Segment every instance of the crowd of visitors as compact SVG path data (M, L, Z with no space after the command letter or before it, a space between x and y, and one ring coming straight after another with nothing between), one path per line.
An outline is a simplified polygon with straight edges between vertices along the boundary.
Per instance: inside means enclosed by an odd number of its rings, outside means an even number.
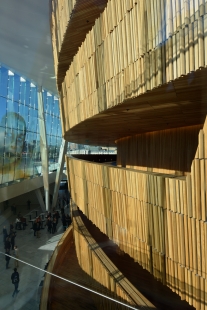
M19 273L16 271L19 266L19 250L16 244L15 240L17 235L16 230L24 230L27 226L26 222L26 218L22 216L21 212L19 212L16 217L15 223L10 223L9 231L8 232L6 226L3 227L3 240L5 252L6 269L10 268L9 267L9 263L12 256L14 259L14 271L11 277L12 282L15 288L12 296L14 297L19 291L18 289L19 277ZM34 232L34 236L40 239L40 229L44 229L43 224L46 220L47 231L53 235L57 230L57 226L60 219L61 220L64 232L68 226L72 223L71 218L69 214L65 214L65 210L63 207L59 210L53 210L53 211L41 216L37 216L33 223L32 227ZM11 211L16 215L16 206L14 203L11 207ZM30 199L27 202L27 208L30 209L31 203ZM64 203L67 205L70 201L68 199L64 199ZM57 205L60 207L60 199L59 197ZM42 216L46 219L44 221Z
M47 218L46 222L47 230L49 233L55 233L57 230L57 226L60 218L63 226L63 230L65 231L67 226L68 228L72 221L71 222L71 218L68 213L66 216L64 209L65 208L61 208L61 216L58 210L53 210L53 213L49 212L46 218Z

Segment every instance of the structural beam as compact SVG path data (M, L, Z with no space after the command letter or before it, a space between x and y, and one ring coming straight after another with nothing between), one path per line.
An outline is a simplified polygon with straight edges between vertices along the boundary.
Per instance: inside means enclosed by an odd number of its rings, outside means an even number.
M42 166L43 182L44 186L45 198L45 206L47 211L49 211L49 185L48 176L49 172L48 161L48 156L47 141L46 130L44 112L42 89L40 86L38 89L38 116L39 120L40 136L40 147Z

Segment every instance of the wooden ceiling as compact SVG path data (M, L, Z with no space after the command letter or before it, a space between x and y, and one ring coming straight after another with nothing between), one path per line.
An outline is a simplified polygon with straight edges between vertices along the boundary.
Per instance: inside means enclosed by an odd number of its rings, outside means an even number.
M149 132L178 127L189 126L197 124L203 124L207 113L207 68L203 68L184 76L169 83L156 88L151 91L132 99L128 100L121 104L105 111L77 125L67 132L64 137L68 141L83 144L112 146L116 145L115 141L123 137L145 132Z
M57 82L58 88L60 89L62 83L66 73L72 61L74 56L77 52L79 47L84 40L86 35L91 28L94 24L96 19L98 18L105 8L108 0L91 0L83 1L77 0L73 11L71 15L67 29L62 43L61 50L58 57Z

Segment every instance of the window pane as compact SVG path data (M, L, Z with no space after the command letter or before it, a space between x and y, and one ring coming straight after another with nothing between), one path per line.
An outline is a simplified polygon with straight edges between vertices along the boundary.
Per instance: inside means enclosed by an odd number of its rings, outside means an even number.
M54 108L53 112L54 110L54 115L59 116L60 115L59 110L59 100L54 100Z
M30 105L30 82L28 81L26 81L26 85L25 96L25 103L26 105Z
M31 100L30 102L32 107L38 109L37 94L37 88L35 87L31 87Z
M20 99L20 76L16 74L14 76L14 91L13 95L14 101L17 101L17 103Z
M25 82L21 81L20 84L20 102L23 104L25 104L26 94L26 80Z
M23 118L25 122L25 126L27 126L28 120L28 114L29 108L27 106L20 104L19 107L19 115Z
M14 76L12 76L10 75L8 79L8 98L12 100L13 100L14 86Z
M8 99L7 102L7 114L10 113L17 114L19 109L19 105L18 103Z
M45 115L46 125L46 132L47 134L51 134L52 126L52 119L51 115L47 114Z
M1 95L5 97L7 97L7 93L8 77L8 70L5 68L1 66L0 67L0 95Z
M30 110L29 108L29 115L28 126L28 130L32 132L37 132L38 121L37 114L37 110L35 110L31 108Z
M6 98L2 97L0 97L0 108L1 106L0 111L0 126L1 126L5 127L6 121L6 110L7 102Z
M18 125L18 121L19 117L18 113L14 112L7 112L6 125L7 128L13 129L17 129Z
M57 136L62 137L62 131L61 122L59 118L58 119L57 132Z

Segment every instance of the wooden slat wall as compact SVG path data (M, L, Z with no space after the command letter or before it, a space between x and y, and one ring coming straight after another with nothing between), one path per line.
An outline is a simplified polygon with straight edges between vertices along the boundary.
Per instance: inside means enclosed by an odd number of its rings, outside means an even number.
M85 1L79 0L51 0L51 27L52 43L54 55L54 60L55 70L57 78L57 84L59 88L65 76L67 70L71 62L73 57L84 39L87 33L93 26L96 18L98 18L106 6L107 0L89 0Z
M191 171L192 160L194 159L198 143L198 138L202 141L199 145L201 149L200 152L204 152L204 146L202 142L203 141L201 131L203 125L197 125L195 126L191 126L146 133L124 138L117 140L117 166L130 168L154 172L181 175L185 175ZM128 152L123 150L129 150Z
M189 1L173 1L175 0L153 2L144 0L138 2L125 0L121 1L111 0L102 14L96 21L92 29L88 33L69 67L62 85L61 91L65 90L62 104L68 116L68 121L64 128L64 133L82 121L89 118L130 98L136 97L160 85L164 84L207 66L206 53L206 25L207 1L197 2L196 11Z
M192 160L191 171L186 177L172 176L163 174L109 166L67 158L67 168L71 186L70 190L73 199L78 206L97 227L117 244L125 252L161 281L169 287L197 309L205 309L207 305L207 265L205 257L207 249L207 188L206 184L207 168L207 120L199 132L198 139L198 145L194 159Z
M70 20L71 14L74 9L75 3L76 5L76 0L52 0L51 24L52 44L53 48L54 60L54 65L57 75L58 61L58 57L63 41L63 39L67 29L68 23Z
M69 247L72 239L73 241L72 225L66 232L58 243L50 259L47 269L48 272L53 273L54 271L54 266L57 265L56 260L58 255L61 256L64 251ZM41 294L40 309L43 310L47 309L48 307L48 302L51 296L49 296L49 293L52 276L50 274L46 273L45 275L42 293ZM65 240L67 240L67 244L66 242L64 245Z
M124 276L111 261L103 251L97 244L88 231L83 222L80 216L76 214L73 218L74 232L75 241L77 257L80 265L82 269L94 279L100 283L108 289L111 293L111 297L116 299L119 298L119 300L125 303L135 307L142 307L145 309L155 309L155 306L150 303ZM98 298L101 300L101 304L104 303L105 305L104 309L128 309L130 308L115 303L103 298ZM73 206L73 213L77 210L77 206Z

